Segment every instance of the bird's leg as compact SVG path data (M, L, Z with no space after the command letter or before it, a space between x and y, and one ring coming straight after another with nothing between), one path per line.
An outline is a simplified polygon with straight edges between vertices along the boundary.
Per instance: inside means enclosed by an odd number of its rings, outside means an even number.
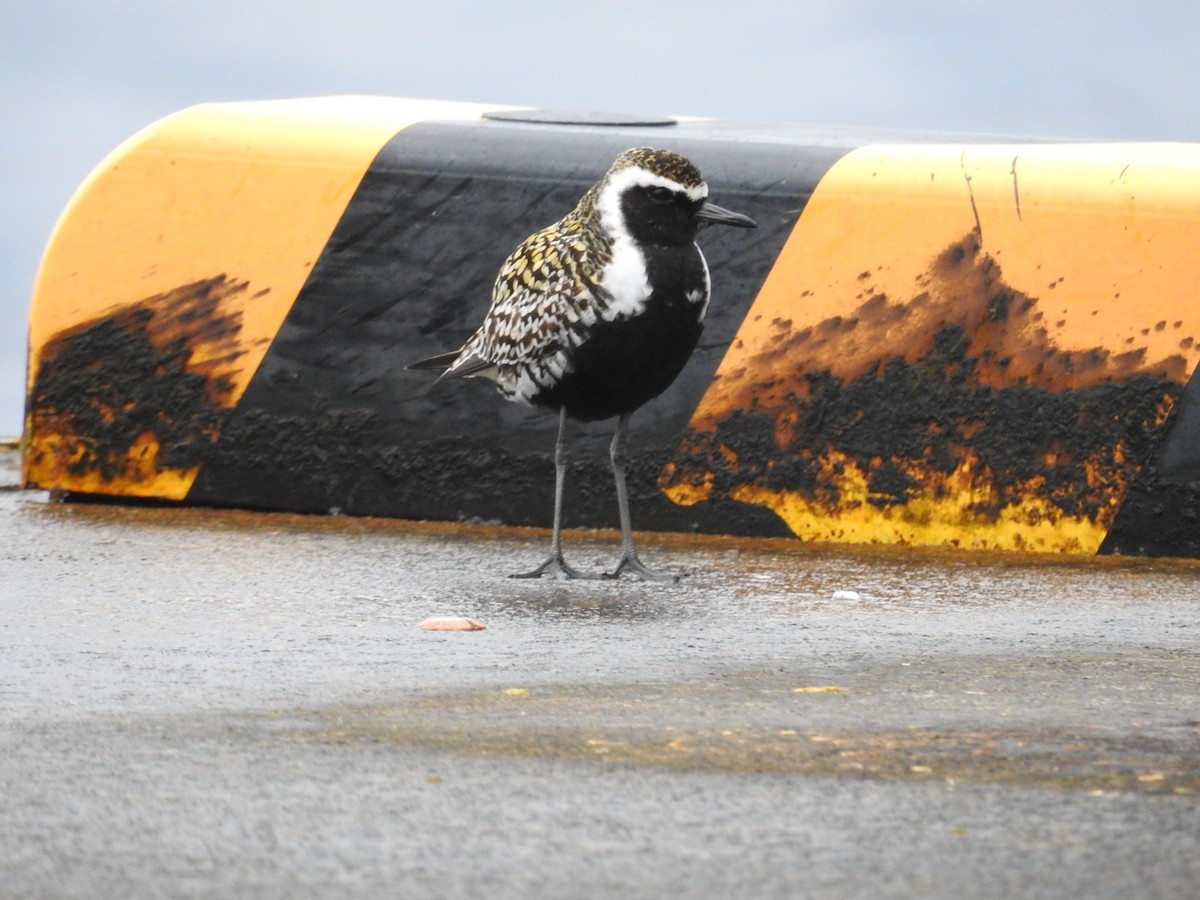
M563 498L566 470L569 456L566 440L567 416L565 408L560 411L560 421L555 447L555 495L550 556L539 566L530 572L515 574L510 577L519 578L536 578L546 574L552 574L562 578L595 578L600 576L586 575L568 565L563 558L561 542L561 533Z
M626 443L630 413L622 413L618 419L610 449L611 460L617 496L622 538L622 550L616 569L606 577L616 579L624 571L628 570L647 580L679 582L680 576L672 572L657 572L649 569L639 560L634 544L626 479L627 454Z

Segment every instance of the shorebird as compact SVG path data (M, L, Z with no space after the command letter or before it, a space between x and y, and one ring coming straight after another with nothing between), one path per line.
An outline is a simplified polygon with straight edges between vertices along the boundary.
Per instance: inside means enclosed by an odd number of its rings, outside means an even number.
M678 581L678 574L647 569L635 550L626 482L626 442L631 413L667 389L681 371L700 338L711 294L708 266L694 238L710 222L749 229L755 221L707 201L708 187L696 166L680 154L663 149L635 148L622 153L565 217L524 240L501 266L483 323L461 348L410 364L408 369L441 369L440 378L477 377L492 380L504 398L558 411L559 425L555 448L556 483L550 555L542 565L517 577L617 578L626 570L646 579ZM610 453L622 535L621 555L612 573L587 576L565 562L561 538L564 482L568 459L567 420L594 421L617 417Z

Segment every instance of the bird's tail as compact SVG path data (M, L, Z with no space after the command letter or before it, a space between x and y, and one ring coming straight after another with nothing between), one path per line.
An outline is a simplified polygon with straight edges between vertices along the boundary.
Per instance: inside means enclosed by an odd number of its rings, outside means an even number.
M408 364L406 370L442 370L438 380L449 377L481 377L494 379L496 375L496 367L494 363L472 354L464 355L462 350L440 354Z
M408 370L446 370L451 366L459 355L461 351L457 350L443 353L408 364L404 367Z

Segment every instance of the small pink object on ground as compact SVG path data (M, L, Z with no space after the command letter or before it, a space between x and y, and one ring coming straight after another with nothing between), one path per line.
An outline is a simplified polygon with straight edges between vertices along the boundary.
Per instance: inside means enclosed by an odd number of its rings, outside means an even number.
M415 627L419 629L435 631L472 631L483 630L487 627L475 619L464 617L435 617L424 620Z

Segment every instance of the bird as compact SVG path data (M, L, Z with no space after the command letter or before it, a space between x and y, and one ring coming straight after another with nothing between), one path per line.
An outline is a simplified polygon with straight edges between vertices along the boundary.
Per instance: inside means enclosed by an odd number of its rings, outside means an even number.
M459 349L410 363L406 369L441 371L438 381L451 378L482 378L492 381L503 398L558 412L558 430L555 446L555 490L550 555L539 567L512 577L617 578L626 570L644 580L679 581L677 573L652 570L642 563L634 544L626 479L628 430L631 414L670 386L686 364L701 336L711 294L709 267L695 240L699 231L711 223L749 229L757 226L753 219L708 201L709 188L695 164L676 151L639 146L621 153L606 172L562 219L526 238L504 261L495 280L490 306L480 326ZM621 553L613 572L587 575L565 562L562 544L563 492L568 461L568 419L589 422L617 417L610 452L621 531Z

